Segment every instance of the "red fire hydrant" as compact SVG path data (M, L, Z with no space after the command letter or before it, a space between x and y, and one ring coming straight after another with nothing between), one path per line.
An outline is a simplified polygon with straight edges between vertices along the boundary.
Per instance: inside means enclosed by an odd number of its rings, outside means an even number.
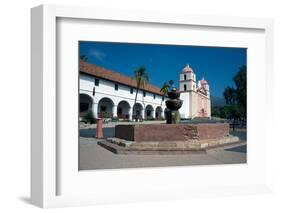
M96 137L98 139L102 139L103 137L102 122L102 118L97 118L97 122Z

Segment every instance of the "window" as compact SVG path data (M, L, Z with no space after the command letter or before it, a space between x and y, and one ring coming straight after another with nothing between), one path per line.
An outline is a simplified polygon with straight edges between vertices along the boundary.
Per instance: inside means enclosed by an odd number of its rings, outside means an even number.
M154 100L156 97L155 93L153 96Z
M95 81L95 86L99 86L99 79L96 78Z
M143 97L146 97L146 93L147 92L143 91Z
M187 89L187 87L185 83L184 85L184 91L188 90Z
M118 84L115 84L115 89L117 92L118 88Z
M162 100L163 102L165 98L163 97L165 96L162 96Z
M184 80L186 80L186 74L184 74Z
M130 90L131 95L132 94L133 94L134 91L132 87Z

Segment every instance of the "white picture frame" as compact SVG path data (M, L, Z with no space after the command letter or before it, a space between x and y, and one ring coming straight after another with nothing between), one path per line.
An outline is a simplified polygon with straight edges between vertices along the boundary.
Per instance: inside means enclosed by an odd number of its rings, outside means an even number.
M262 134L264 140L256 153L249 153L255 159L260 156L264 163L259 169L256 162L250 161L247 167L233 164L231 168L215 167L193 167L141 169L110 172L106 171L92 172L83 172L81 180L89 181L89 176L117 175L121 180L125 173L128 179L151 177L152 182L160 178L162 181L146 188L145 184L138 184L133 191L131 185L114 188L114 184L105 186L102 194L102 188L97 189L98 193L84 193L85 189L77 194L70 192L78 190L73 182L76 176L64 171L64 165L61 161L60 151L66 152L76 150L71 148L67 150L57 143L59 133L57 129L58 105L57 92L62 80L57 78L58 63L57 58L57 38L58 20L62 18L71 20L75 19L84 20L117 21L120 25L127 22L159 25L168 27L177 26L196 26L204 28L225 29L229 32L243 30L255 30L262 33L261 42L265 41L262 62L263 67L258 72L266 78L260 86L266 90L260 96L261 105L255 108L256 112L263 112L264 108L273 104L274 98L267 94L273 87L269 76L273 76L273 21L269 19L246 18L236 17L223 17L196 15L156 13L144 11L127 11L107 9L66 6L43 5L31 9L31 20L32 26L31 35L32 47L31 96L32 100L31 107L31 188L31 199L32 203L43 208L52 207L87 205L102 203L127 202L131 201L136 202L146 200L159 200L185 198L197 196L201 197L215 195L222 196L270 192L272 174L271 167L269 142L270 122L263 128L267 129L263 134L259 131L262 127L254 121L255 112L251 112L250 116L253 120L249 130L257 129L257 138ZM219 172L210 177L214 180L222 174L225 169L246 173L253 170L254 175L264 174L256 178L250 185L251 176L246 177L244 182L238 178L237 182L219 182L213 185L200 182L199 174ZM170 184L177 181L177 174L199 180L191 185L185 182L178 185ZM60 186L66 180L60 177L69 175L69 181L66 185L68 193L61 193ZM253 82L250 86L250 93L254 93L251 89L257 87ZM269 121L270 117L265 117L263 121ZM252 73L247 77L256 78ZM103 186L101 178L98 185ZM251 98L250 103L256 102ZM255 150L252 145L248 148ZM249 140L257 139L253 136ZM148 179L144 179L144 183L147 183Z

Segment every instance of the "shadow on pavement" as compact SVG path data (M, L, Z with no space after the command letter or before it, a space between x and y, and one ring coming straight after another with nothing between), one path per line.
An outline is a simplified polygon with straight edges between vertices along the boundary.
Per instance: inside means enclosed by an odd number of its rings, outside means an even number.
M96 133L96 129L94 128L90 129L80 129L79 132L80 137L84 137L89 138L95 137ZM104 138L113 137L115 136L115 129L114 127L112 128L103 128L103 132Z
M229 151L243 153L247 153L247 145L243 145L241 146L234 147L232 148L224 149L225 151Z
M239 137L240 140L243 141L247 141L247 132L245 131L230 131L230 133L231 135Z

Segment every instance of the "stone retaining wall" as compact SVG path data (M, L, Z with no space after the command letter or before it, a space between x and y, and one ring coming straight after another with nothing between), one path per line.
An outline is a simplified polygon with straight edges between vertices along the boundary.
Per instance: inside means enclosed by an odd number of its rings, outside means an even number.
M151 141L155 141L159 142L164 141L194 141L210 139L219 139L225 137L229 135L229 124L225 123L217 123L213 124L168 124L134 125L117 125L115 128L115 137L124 139L130 141L140 142Z

